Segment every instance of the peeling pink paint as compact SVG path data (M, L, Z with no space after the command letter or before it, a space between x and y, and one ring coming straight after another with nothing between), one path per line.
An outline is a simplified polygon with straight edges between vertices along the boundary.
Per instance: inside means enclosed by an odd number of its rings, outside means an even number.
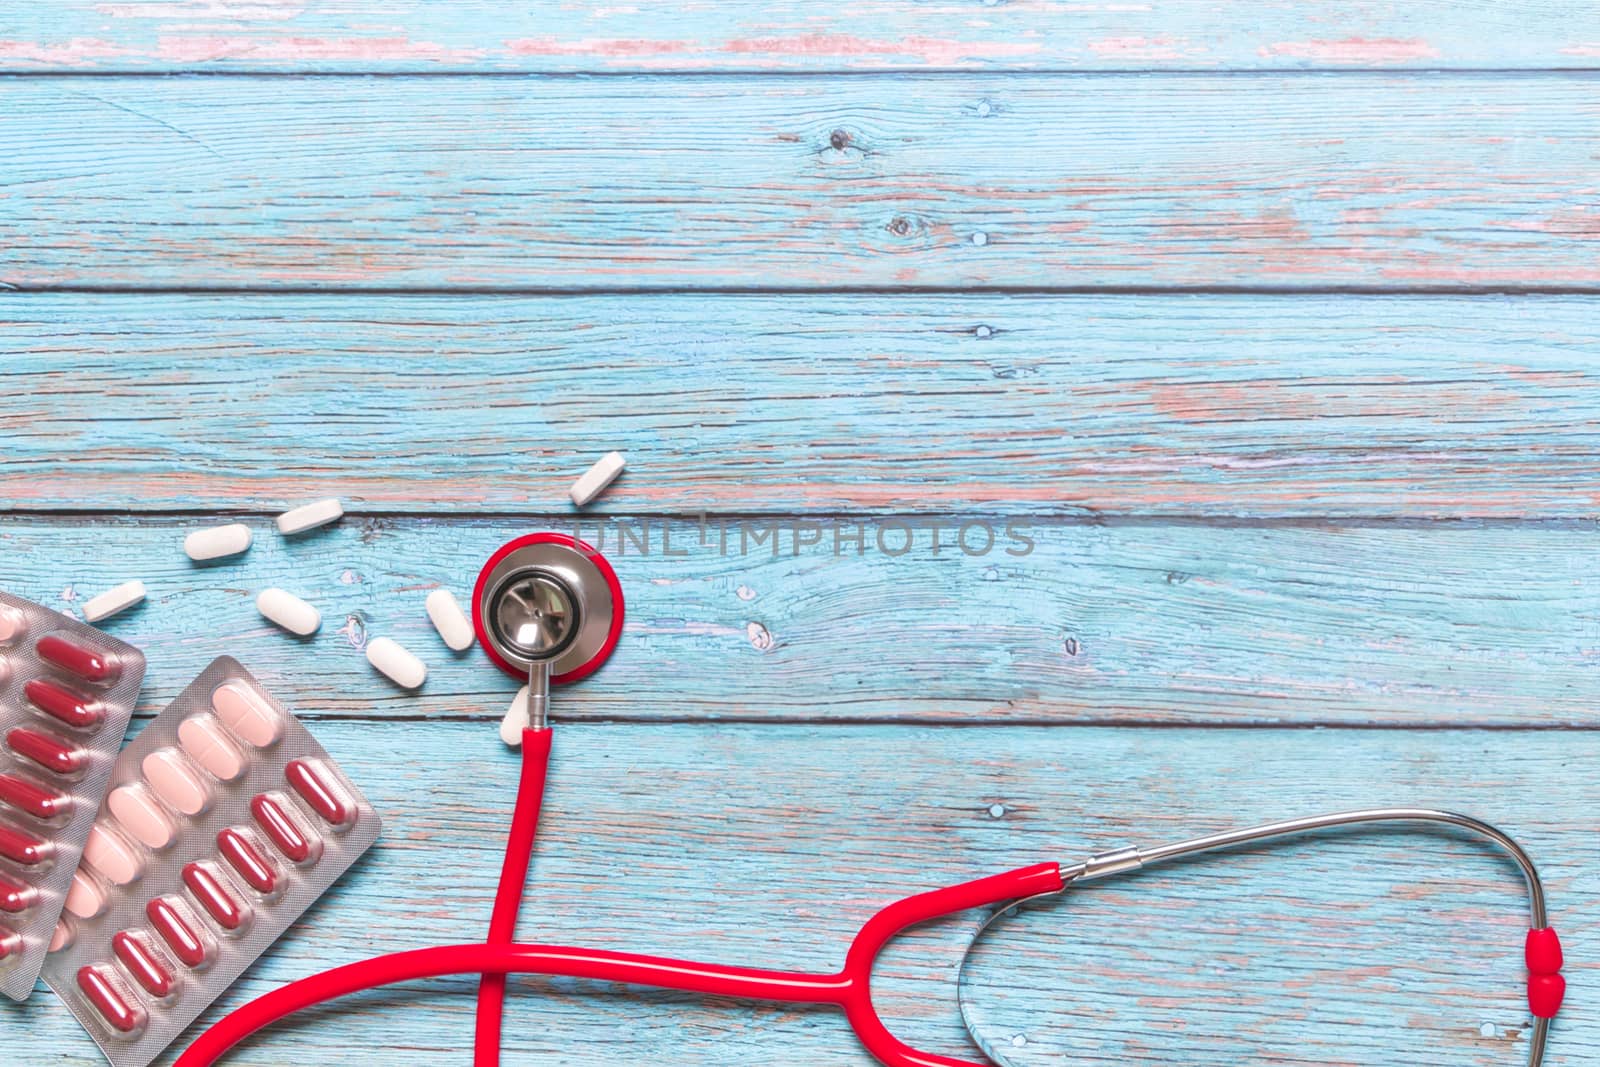
M758 53L768 55L785 55L895 59L913 58L933 66L950 66L975 63L980 60L1036 54L1043 48L1039 43L1004 41L960 41L944 38L913 36L897 40L876 40L845 34L814 33L792 37L743 38L727 41L725 49L732 54Z
M135 54L135 50L126 48L111 41L95 38L73 38L60 44L42 44L37 42L16 40L0 40L0 60L13 60L56 67L93 67L96 60Z
M1165 35L1155 37L1127 36L1088 41L1087 48L1096 55L1128 60L1179 60L1187 57L1189 53L1184 50L1188 44L1186 40Z
M418 59L463 64L483 57L481 49L452 48L429 42L412 41L403 37L360 38L356 37L327 38L309 37L257 37L183 34L160 36L156 55L163 60L175 64L207 62L247 55L253 61L345 60L358 61L384 61Z
M580 56L625 57L671 55L690 51L694 44L688 41L614 38L610 39L603 38L564 40L553 37L511 39L505 42L505 48L510 54L536 56Z
M1421 39L1375 38L1350 37L1338 40L1312 40L1296 42L1283 42L1262 46L1258 51L1263 58L1282 57L1307 59L1333 63L1366 64L1396 63L1424 59L1438 58L1439 54L1435 48Z
M225 20L233 22L281 22L298 18L306 13L306 4L300 0L191 0L185 3L158 2L110 3L96 4L95 11L108 18L158 20L169 23L178 18Z
M1560 54L1579 57L1600 57L1600 42L1585 42L1572 45L1562 49Z

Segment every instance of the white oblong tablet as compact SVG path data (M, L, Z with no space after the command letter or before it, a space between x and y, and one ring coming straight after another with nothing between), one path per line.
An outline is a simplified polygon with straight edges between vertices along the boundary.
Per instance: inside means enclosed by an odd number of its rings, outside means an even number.
M455 651L463 651L474 643L474 631L472 623L449 590L441 588L430 593L426 599L426 608L431 621L448 647Z
M256 605L261 615L287 631L302 636L308 636L320 629L320 612L304 600L282 589L270 588L258 594Z
M520 747L522 740L522 732L530 726L528 702L530 688L524 684L519 690L510 705L500 727L500 738L509 746L515 748Z
M420 659L391 639L379 637L368 642L366 652L368 662L402 688L413 689L420 687L426 679L426 667Z
M275 521L281 534L292 535L335 522L343 516L342 504L338 499L330 498L294 508L279 515Z
M114 588L89 599L83 604L82 611L84 618L91 623L96 622L125 610L143 601L146 597L146 589L142 581L134 580L119 585Z
M571 498L576 505L582 506L593 500L621 474L625 466L625 460L620 452L613 451L604 456L573 484L569 491Z
M247 550L253 541L250 528L240 522L191 532L184 539L184 551L192 561L204 561L222 558L239 554Z

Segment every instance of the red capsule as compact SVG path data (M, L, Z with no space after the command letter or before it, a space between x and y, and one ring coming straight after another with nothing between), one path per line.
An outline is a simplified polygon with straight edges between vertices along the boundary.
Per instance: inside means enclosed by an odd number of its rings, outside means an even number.
M134 979L151 995L158 998L165 998L173 991L175 977L155 953L140 939L126 930L114 935L112 943L114 953Z
M117 664L112 658L100 650L56 634L51 634L39 639L35 647L39 656L60 668L91 682L101 683L111 680L118 672Z
M198 863L190 863L183 868L182 879L194 897L222 928L229 931L236 931L243 926L247 917L246 905L237 899L222 880L206 867Z
M24 686L24 694L33 705L68 726L83 729L98 725L103 717L103 709L98 701L74 692L66 687L47 679L30 679Z
M186 909L176 901L163 898L155 898L146 905L146 916L176 958L187 967L194 969L206 964L210 957L210 949L206 942L185 916Z
M294 864L303 864L316 859L316 846L282 804L269 795L261 794L253 798L250 806L255 822L282 854Z
M15 914L26 910L37 901L37 892L34 887L0 873L0 912Z
M355 822L355 810L344 798L341 790L323 774L317 765L303 760L292 760L285 766L285 778L294 791L319 815L334 827L345 827Z
M24 866L36 866L48 859L50 850L47 842L10 827L0 824L0 855Z
M41 820L47 820L68 814L73 806L70 797L13 775L0 774L0 803L9 806Z
M0 962L3 962L12 956L21 952L23 945L21 937L13 931L6 927L0 925Z
M233 828L226 828L219 832L216 839L219 851L224 858L243 879L249 885L259 893L270 894L278 888L278 874L269 862L246 836Z
M143 1026L147 1017L142 1007L137 1002L125 997L111 977L101 967L92 965L81 968L77 974L77 983L80 989L109 1025L120 1033L131 1033Z
M16 728L7 735L7 744L14 752L59 775L71 775L83 769L86 757L82 750L49 734L31 729Z

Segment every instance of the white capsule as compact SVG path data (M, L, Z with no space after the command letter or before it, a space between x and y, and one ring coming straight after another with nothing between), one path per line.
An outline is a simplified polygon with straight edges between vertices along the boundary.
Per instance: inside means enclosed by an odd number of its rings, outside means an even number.
M279 532L285 535L293 535L337 521L344 515L341 503L338 499L329 498L295 508L278 515L276 522Z
M319 610L299 597L278 588L268 588L257 595L256 606L262 616L285 630L300 636L309 636L319 630L321 619Z
M441 588L430 593L426 599L426 608L431 621L448 647L455 651L463 651L474 643L474 631L472 623L449 590Z
M369 663L402 688L415 689L422 685L426 677L426 668L421 660L393 640L381 637L370 640L367 645L366 654Z
M524 685L517 692L500 726L500 735L505 744L514 748L520 747L522 740L522 732L530 726L529 709L528 705L529 687Z
M619 452L613 451L604 456L573 484L569 491L572 501L579 506L586 505L595 498L621 474L625 465L624 456Z
M190 560L205 561L236 555L245 552L252 544L252 535L249 527L241 523L235 523L192 532L185 537L184 549Z
M143 601L146 597L146 589L142 581L134 580L119 585L114 588L89 599L82 605L82 612L85 619L91 623L96 622L125 610Z

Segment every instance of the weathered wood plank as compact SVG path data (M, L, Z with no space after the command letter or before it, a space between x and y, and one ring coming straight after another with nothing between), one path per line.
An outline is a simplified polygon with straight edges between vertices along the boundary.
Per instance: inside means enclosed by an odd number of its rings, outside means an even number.
M1542 863L1575 979L1550 1062L1578 1065L1600 1054L1600 1005L1581 976L1600 948L1600 870L1593 841L1591 776L1600 734L1415 732L596 726L559 728L556 763L521 936L775 967L834 968L853 929L881 904L909 892L1045 859L1069 860L1124 843L1149 844L1291 814L1404 800L1450 805L1503 823ZM1523 895L1514 867L1451 834L1340 836L1264 853L1231 855L1078 891L1028 920L975 975L985 1033L1028 1038L1020 1062L1239 1064L1415 1063L1421 1067L1502 1067L1517 1062L1526 1016L1522 996ZM487 724L327 723L316 732L371 795L387 822L377 851L227 998L230 1005L313 970L383 952L483 936L516 767ZM507 1060L526 1063L645 1062L665 1064L868 1064L838 1016L558 983L517 982L508 1008ZM370 995L271 1032L228 1061L239 1065L368 1063L375 1047L388 1065L458 1061L471 1043L471 985L463 979ZM893 948L877 974L882 1006L906 1038L952 1052L966 1051L957 1026L953 967L972 924L938 924ZM0 1005L7 1035L51 1050L63 1066L100 1062L60 1005L44 994L28 1006Z
M1019 558L1002 534L988 556L965 556L949 532L937 558L923 529L910 553L886 556L868 532L868 553L833 555L832 534L794 556L792 533L742 552L736 527L725 557L715 535L702 547L693 524L673 525L667 558L660 524L651 529L649 557L604 538L630 599L622 647L599 677L561 693L558 716L569 719L919 720L992 722L1594 725L1595 648L1600 645L1593 526L1247 529L1176 525L1061 526L1036 523L1024 527L1035 548ZM237 653L306 711L319 715L499 718L514 687L477 653L452 657L433 632L422 607L427 590L444 583L466 600L482 559L509 537L566 522L552 516L515 521L356 521L288 543L257 519L258 542L241 562L197 568L181 553L182 534L207 519L83 523L73 520L0 522L7 589L68 610L93 593L137 575L150 589L150 602L107 627L152 654L143 708L160 707L216 654ZM368 635L391 635L424 656L433 673L417 697L393 689L366 664L361 648ZM324 612L323 632L307 643L264 624L253 609L254 592L276 584L306 596Z
M1584 77L1061 77L681 78L665 93L659 79L218 79L199 90L191 80L22 78L0 82L0 157L6 161L0 239L10 251L0 281L13 286L432 288L1243 287L1599 286L1594 159L1600 148L1600 95Z
M335 494L366 511L539 513L554 505L593 456L613 447L627 451L633 468L595 507L625 513L900 511L1024 515L1594 517L1600 510L1600 320L1591 297L1112 296L778 296L398 297L31 294L0 299L2 506L14 510L275 509L294 499Z
M0 69L12 71L596 71L1038 69L1516 68L1593 66L1600 46L1591 8L1580 2L1545 0L1508 5L1487 0L1383 5L1337 0L1285 4L1256 0L1221 5L1205 0L1170 0L1140 4L1067 4L1038 0L939 0L927 3L818 4L783 0L757 5L721 0L684 5L619 5L586 0L408 2L198 3L188 0L105 3L98 0L55 0L47 4L13 4L0 41Z

